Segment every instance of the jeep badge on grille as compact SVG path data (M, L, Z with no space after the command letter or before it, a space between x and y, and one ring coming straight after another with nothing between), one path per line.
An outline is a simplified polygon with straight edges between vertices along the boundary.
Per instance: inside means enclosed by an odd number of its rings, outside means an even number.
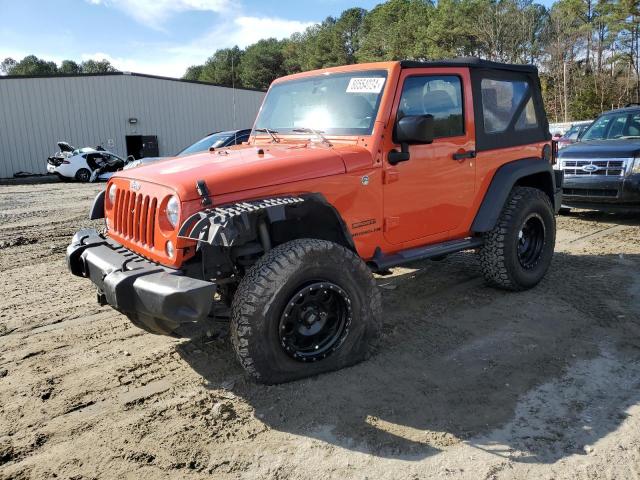
M140 185L137 181L133 180L130 184L130 188L135 191L136 191L140 190L141 186Z

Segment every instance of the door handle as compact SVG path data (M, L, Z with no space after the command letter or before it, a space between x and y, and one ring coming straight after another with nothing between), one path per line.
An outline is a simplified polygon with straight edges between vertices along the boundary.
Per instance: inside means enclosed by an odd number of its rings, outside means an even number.
M469 158L475 158L476 156L476 152L472 150L469 151L456 153L453 154L453 159L459 161Z

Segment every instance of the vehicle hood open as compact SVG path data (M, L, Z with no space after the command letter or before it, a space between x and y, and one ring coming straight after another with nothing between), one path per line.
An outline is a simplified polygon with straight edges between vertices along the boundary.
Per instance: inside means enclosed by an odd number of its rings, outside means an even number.
M603 140L579 142L574 143L560 150L558 157L562 159L577 158L631 158L640 153L640 139L612 139L610 140Z
M188 159L177 158L118 172L117 176L149 182L174 188L183 202L200 198L195 185L200 179L205 182L209 191L213 196L264 187L341 174L346 171L344 159L336 149L310 144L297 144L273 144L261 146L249 145L191 155ZM367 155L369 163L372 157L362 148L361 155Z

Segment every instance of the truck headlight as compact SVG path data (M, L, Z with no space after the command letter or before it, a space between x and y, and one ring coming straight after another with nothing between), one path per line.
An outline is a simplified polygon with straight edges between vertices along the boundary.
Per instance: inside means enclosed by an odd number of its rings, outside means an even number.
M640 156L636 156L634 159L630 172L630 174L640 174Z
M166 215L169 222L171 226L175 228L178 222L179 212L179 201L175 196L171 196L167 203L166 210Z
M108 196L109 200L111 206L115 205L116 196L117 190L116 184L112 184L109 188L108 192Z

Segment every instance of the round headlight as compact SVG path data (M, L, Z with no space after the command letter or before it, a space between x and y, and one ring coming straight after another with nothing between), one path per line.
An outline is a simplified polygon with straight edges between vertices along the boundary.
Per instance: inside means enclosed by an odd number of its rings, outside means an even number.
M169 258L173 258L175 253L175 249L173 244L171 241L167 241L165 248L166 253Z
M175 229L178 221L179 211L179 201L175 196L171 196L167 203L166 210L166 215L169 222Z
M110 203L110 206L114 206L116 198L117 188L115 184L113 184L109 187L108 194L109 199Z

